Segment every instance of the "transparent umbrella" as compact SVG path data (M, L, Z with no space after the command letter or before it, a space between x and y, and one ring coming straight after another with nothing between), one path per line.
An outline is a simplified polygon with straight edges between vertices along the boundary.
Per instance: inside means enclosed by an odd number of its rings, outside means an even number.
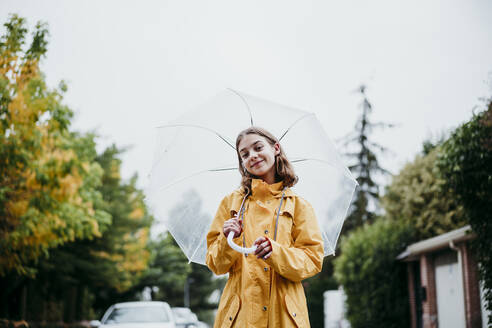
M229 89L220 93L205 103L191 110L176 120L157 128L157 146L146 192L147 201L159 223L164 225L174 238L189 260L201 264L205 264L206 248L206 236L218 206L223 197L240 186L240 178L235 147L235 141L239 132L251 126L258 126L266 129L278 138L299 179L298 183L293 187L293 191L310 202L315 211L323 237L325 255L334 254L335 246L350 204L357 183L341 160L333 144L329 139L320 123L314 114L285 106L233 90Z

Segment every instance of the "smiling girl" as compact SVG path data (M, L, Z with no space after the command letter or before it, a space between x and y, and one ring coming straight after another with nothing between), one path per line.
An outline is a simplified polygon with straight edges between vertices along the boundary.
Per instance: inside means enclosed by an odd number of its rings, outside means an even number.
M277 139L266 130L256 127L251 127L238 134L236 145L240 171L242 178L240 187L222 200L207 236L207 266L217 275L229 273L229 277L221 298L214 327L309 327L309 322L306 301L301 281L316 274L321 271L323 258L323 242L314 212L310 204L289 189L298 181L294 171ZM239 253L230 248L227 243L227 237L230 232L234 232L234 242L242 246L254 244L258 248L250 256Z

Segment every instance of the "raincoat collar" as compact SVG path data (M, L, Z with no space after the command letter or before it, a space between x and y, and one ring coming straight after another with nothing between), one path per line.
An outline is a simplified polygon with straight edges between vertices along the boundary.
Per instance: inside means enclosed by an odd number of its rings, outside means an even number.
M294 197L295 195L289 187L284 190L283 181L278 182L273 184L269 184L261 179L252 179L251 187L252 191L252 197L255 198L262 199L268 197L281 198L282 194L282 191L284 191L284 197Z
M266 183L261 179L252 179L251 187L252 193L248 198L252 198L258 200L265 200L271 197L280 199L282 197L283 185L282 181L277 183L271 184ZM289 188L285 188L284 193L284 200L283 211L289 213L293 218L294 212L294 201L293 199L295 196L294 192ZM238 212L241 206L242 200L245 194L239 189L235 192L237 192L237 196L233 198L230 210L231 217L234 217Z
M261 179L252 179L251 186L252 197L258 199L262 199L273 196L277 196L277 195L281 196L283 187L283 183L282 181L272 184L267 183Z

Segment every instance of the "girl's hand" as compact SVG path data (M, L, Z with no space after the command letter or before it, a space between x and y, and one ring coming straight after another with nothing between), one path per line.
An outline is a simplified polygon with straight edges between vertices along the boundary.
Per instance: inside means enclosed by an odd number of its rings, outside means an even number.
M258 245L255 251L255 255L257 255L257 258L261 258L265 260L269 258L271 256L272 252L272 246L269 239L265 237L259 237L254 243L254 245Z
M234 233L234 238L238 237L241 235L242 231L242 220L238 219L235 217L224 222L223 227L223 233L227 238L229 234L232 230Z

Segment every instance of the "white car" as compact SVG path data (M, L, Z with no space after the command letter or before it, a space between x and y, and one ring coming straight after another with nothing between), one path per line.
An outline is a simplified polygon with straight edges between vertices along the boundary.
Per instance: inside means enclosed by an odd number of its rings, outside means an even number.
M100 321L96 320L90 322L91 327L106 328L176 328L174 317L170 307L167 302L150 301L152 302L127 302L114 304L107 310Z
M173 307L172 310L173 313L176 321L176 326L179 328L197 328L198 319L195 313L192 312L189 308L185 307Z

